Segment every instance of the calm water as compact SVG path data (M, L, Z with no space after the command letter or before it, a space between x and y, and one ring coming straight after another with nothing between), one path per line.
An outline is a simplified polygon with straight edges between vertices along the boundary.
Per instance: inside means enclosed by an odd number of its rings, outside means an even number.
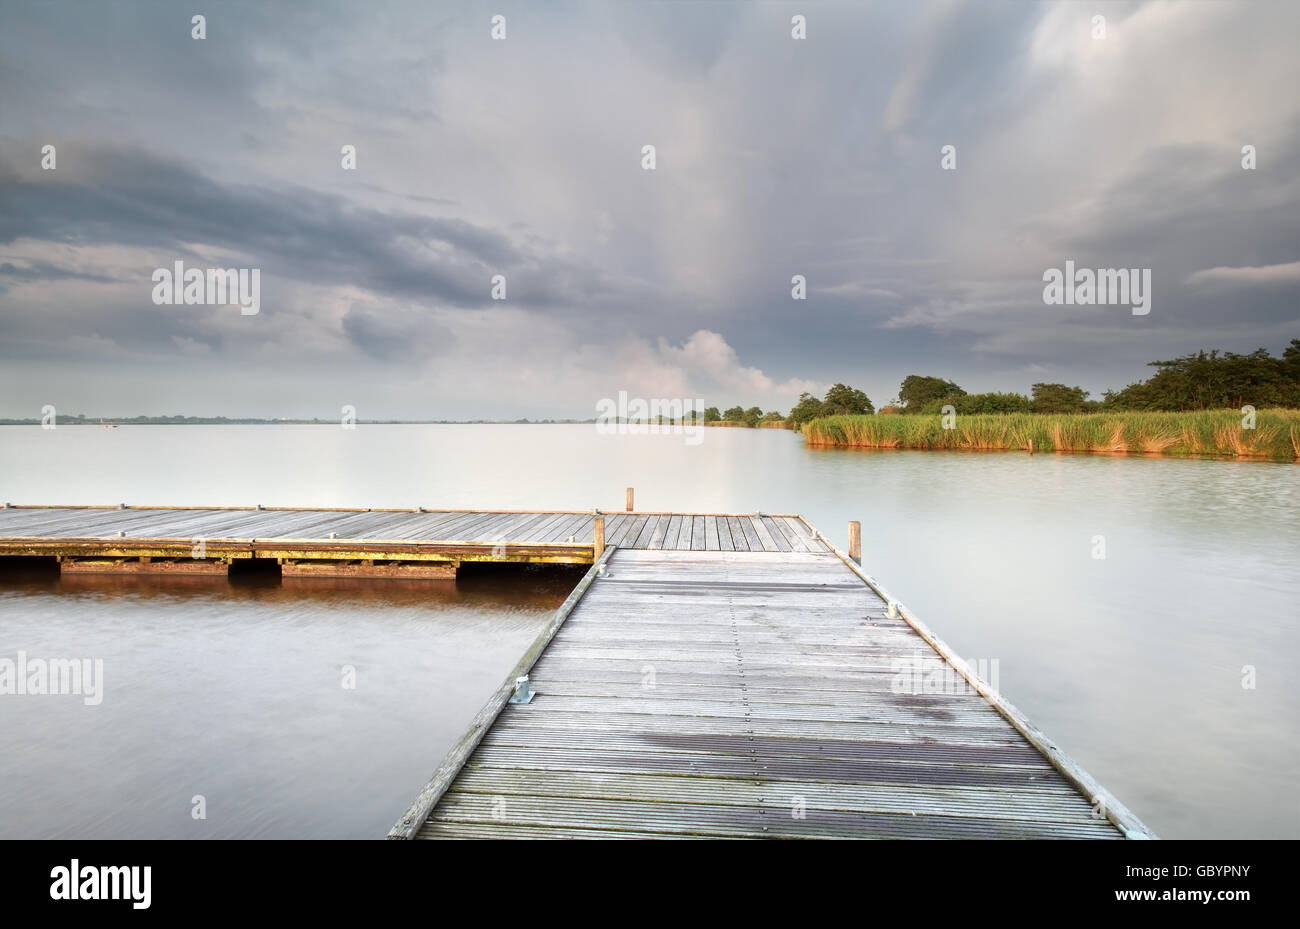
M360 426L351 431L325 426L0 428L0 499L25 503L218 504L621 508L625 486L635 486L639 508L800 512L841 545L850 519L862 520L864 564L966 658L998 660L1001 691L1162 836L1300 837L1300 673L1300 468L1294 465L1065 456L812 450L780 430L708 430L698 447L672 436L601 436L590 426ZM537 571L465 577L455 584L297 583L10 578L0 585L0 652L104 657L107 696L99 707L84 707L77 698L0 697L0 836L382 836L576 579ZM207 798L208 819L191 819L191 798ZM339 684L343 665L358 669L355 690ZM1256 687L1242 688L1244 667L1253 665Z

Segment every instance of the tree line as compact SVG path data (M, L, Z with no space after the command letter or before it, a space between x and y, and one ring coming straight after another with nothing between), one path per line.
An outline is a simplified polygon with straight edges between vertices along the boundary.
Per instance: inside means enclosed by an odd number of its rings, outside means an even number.
M780 423L788 427L796 426L815 418L833 415L852 414L870 414L875 412L874 406L863 391L838 383L828 390L824 399L819 399L807 392L801 394L799 401L788 415L775 410L764 412L759 407L743 408L737 405L721 412L717 407L709 407L703 411L703 423L730 422L754 428L765 423Z
M939 414L950 404L960 414L1021 413L1064 414L1103 411L1155 411L1168 412L1271 407L1300 408L1300 339L1292 339L1279 358L1262 348L1246 355L1216 350L1200 351L1173 359L1149 362L1158 371L1151 377L1118 390L1105 391L1101 400L1093 400L1086 389L1061 383L1033 383L1028 395L1012 392L968 393L955 382L934 376L910 375L901 382L898 396L879 410L883 414ZM779 421L795 429L814 419L836 415L874 414L877 410L865 392L837 382L821 399L805 391L788 415L737 406L720 413L716 406L704 410L704 423L724 421L752 426Z
M969 394L955 383L938 377L911 375L903 380L897 400L881 412L939 413L946 404L963 414L1028 412L1045 413L1075 413L1099 411L1153 411L1172 412L1217 409L1239 409L1247 404L1259 409L1273 407L1300 408L1300 339L1293 339L1278 358L1262 348L1247 354L1211 350L1148 363L1158 371L1147 380L1134 383L1120 390L1106 390L1101 400L1092 400L1085 388L1057 383L1033 383L1030 395L996 392Z

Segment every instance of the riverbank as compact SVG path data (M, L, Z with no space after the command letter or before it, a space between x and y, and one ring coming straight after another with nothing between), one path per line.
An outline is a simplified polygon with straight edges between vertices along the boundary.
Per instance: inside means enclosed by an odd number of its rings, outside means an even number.
M941 415L864 415L821 417L802 426L807 446L891 449L950 450L1012 450L1041 452L1129 454L1293 461L1300 460L1300 410L1273 409L1256 412L1254 428L1246 428L1243 414L1230 410L1177 413L997 414L955 416L946 430Z

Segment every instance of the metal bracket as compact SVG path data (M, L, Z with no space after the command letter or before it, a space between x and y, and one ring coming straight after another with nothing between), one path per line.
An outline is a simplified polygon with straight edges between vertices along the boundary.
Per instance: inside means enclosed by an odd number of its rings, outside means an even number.
M508 702L512 704L526 704L531 702L536 693L531 687L528 675L524 675L516 678L514 685L514 691Z

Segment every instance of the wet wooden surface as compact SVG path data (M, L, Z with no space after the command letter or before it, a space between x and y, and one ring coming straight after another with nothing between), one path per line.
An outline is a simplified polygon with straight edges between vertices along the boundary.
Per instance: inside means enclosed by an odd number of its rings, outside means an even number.
M511 548L593 544L594 512L530 511L329 510L325 509L11 507L0 509L0 554L37 554L33 541L47 541L50 553L92 554L102 549L157 541L183 542L188 546L196 540L240 542L294 541L313 546L340 546L344 543L408 543L411 548L466 543L506 546L501 553L508 556ZM605 544L625 549L800 552L827 550L798 516L620 512L605 515ZM387 544L387 550L400 551L402 545ZM85 540L85 545L71 546L72 540Z
M694 521L688 533L670 516L657 551L619 549L612 556L532 667L533 702L505 705L415 834L420 838L781 837L893 837L1122 838L1122 833L982 696L950 674L944 692L915 692L917 659L929 670L948 667L910 625L887 615L886 603L832 552L795 549L795 537L777 528L790 550L721 549L723 524L732 542L768 544L753 523L718 522L720 550L677 549L668 539L696 541ZM647 521L638 532L654 540L660 527Z

